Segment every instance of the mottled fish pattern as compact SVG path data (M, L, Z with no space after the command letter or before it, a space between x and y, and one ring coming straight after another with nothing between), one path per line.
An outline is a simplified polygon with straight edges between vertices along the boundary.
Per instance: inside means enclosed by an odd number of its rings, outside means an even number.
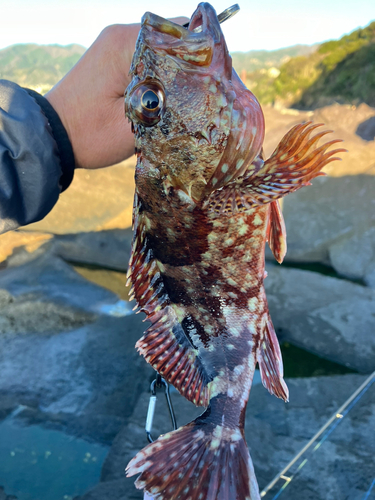
M235 73L215 11L208 3L201 3L193 15L188 30L149 12L144 15L131 69L132 79L125 96L126 113L132 124L136 140L137 166L133 225L134 235L129 271L133 296L151 324L136 346L145 359L188 400L207 409L199 418L176 431L164 435L138 453L126 468L128 476L139 474L136 486L161 500L260 500L259 491L244 435L244 417L255 368L258 362L263 384L271 394L288 401L288 390L284 381L280 349L270 317L263 282L265 277L264 254L266 240L279 263L286 253L286 233L278 199L310 182L340 150L328 151L328 147L338 141L330 141L318 147L316 142L328 132L314 132L319 125L304 123L291 128L268 161L263 159L264 119L259 103ZM200 24L203 28L199 34L193 31Z

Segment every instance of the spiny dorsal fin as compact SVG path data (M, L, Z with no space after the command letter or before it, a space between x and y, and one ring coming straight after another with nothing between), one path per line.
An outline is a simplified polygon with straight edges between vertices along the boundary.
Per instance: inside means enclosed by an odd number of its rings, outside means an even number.
M258 352L258 361L262 382L264 386L270 393L282 399L287 403L289 396L288 388L283 378L283 368L282 357L278 341L271 319L267 313L265 320L265 325L263 333L263 337Z
M276 260L281 264L285 256L287 249L286 235L286 231L285 224L282 212L278 200L277 200L270 203L270 212L266 236L269 246Z
M321 175L326 175L320 171L329 162L341 159L333 156L337 153L346 151L345 149L327 150L331 145L342 141L338 140L330 141L315 149L314 148L319 139L331 131L323 131L310 138L310 134L322 124L314 125L309 122L294 127L286 134L270 158L264 162L258 157L247 169L242 176L211 193L205 203L209 210L217 213L230 215L234 213L241 212L258 205L263 205L279 199L309 183L314 178Z
M132 285L130 293L131 299L135 298L141 311L145 312L151 325L136 345L139 352L145 357L146 361L168 381L176 387L182 395L198 406L208 406L208 384L210 380L205 371L197 355L197 351L193 348L173 308L165 288L158 261L154 257L147 240L146 217L145 213L140 211L141 202L136 194L133 218L134 232L132 250L129 265L128 278Z

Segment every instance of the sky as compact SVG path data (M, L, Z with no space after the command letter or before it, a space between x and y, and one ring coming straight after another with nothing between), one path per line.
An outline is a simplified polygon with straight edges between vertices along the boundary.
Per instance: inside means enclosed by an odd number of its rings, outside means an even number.
M150 11L164 17L184 15L190 17L198 4L197 0L185 0L181 2L166 0L153 1L149 0L1 0L0 49L18 43L58 44L63 45L75 43L88 47L106 25L120 23L138 23L145 11ZM368 25L375 17L374 0L275 0L238 0L241 11L222 25L228 47L231 52L265 49L272 50L297 44L311 44L337 38L358 28ZM237 1L236 0L210 0L218 14Z

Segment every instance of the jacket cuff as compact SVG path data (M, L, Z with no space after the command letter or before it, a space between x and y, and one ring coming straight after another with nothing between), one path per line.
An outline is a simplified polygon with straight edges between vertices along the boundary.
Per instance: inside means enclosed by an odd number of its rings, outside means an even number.
M65 191L69 186L73 180L75 165L74 155L71 143L65 128L59 116L48 100L37 92L31 89L25 88L24 89L36 102L40 107L43 113L46 117L50 125L53 137L57 145L59 155L61 163L62 174L60 178L60 182L61 192Z

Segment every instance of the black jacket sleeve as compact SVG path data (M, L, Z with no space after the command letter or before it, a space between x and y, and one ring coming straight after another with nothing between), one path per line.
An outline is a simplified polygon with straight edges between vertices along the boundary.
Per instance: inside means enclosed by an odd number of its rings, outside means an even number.
M23 89L14 83L0 79L0 234L16 228L42 219L52 208L56 202L61 191L68 186L73 176L74 160L72 149L65 130L56 113L46 99L34 92Z

